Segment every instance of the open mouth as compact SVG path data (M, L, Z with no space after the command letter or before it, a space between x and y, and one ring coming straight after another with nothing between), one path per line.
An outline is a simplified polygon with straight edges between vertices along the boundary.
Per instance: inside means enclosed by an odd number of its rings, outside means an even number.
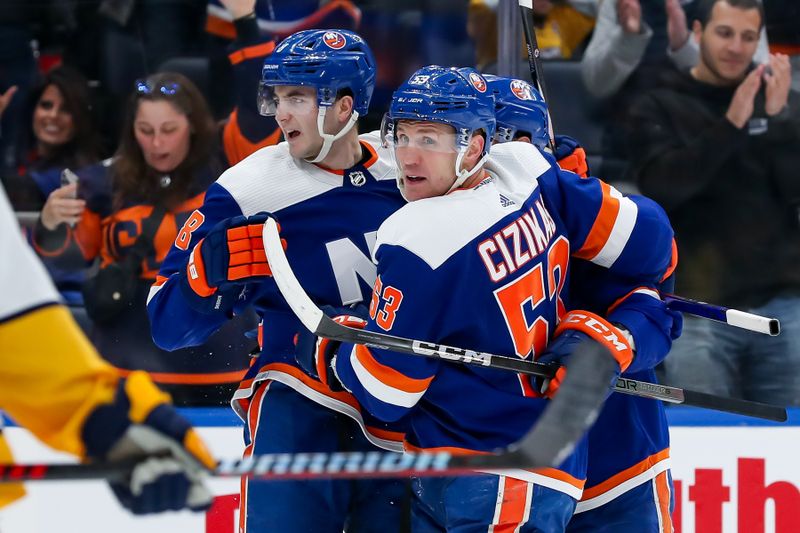
M411 183L415 183L423 181L427 178L423 176L413 176L409 175L404 178Z
M286 132L286 136L287 140L292 140L296 138L301 134L300 131L296 130L289 130Z

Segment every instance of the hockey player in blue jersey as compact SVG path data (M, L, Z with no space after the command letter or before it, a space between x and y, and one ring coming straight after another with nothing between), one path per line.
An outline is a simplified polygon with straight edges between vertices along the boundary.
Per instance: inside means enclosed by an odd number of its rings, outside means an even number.
M242 308L252 305L262 318L259 333L261 352L234 397L233 406L245 422L245 455L282 452L374 451L374 445L401 451L402 434L369 416L348 391L334 391L304 371L295 358L295 340L304 328L285 303L269 274L260 232L268 211L278 218L296 274L317 304L339 307L368 301L377 272L369 257L379 224L405 203L396 187L395 169L376 135L357 135L357 117L366 114L375 83L375 61L367 44L357 34L344 30L306 30L286 38L264 62L260 99L261 113L275 116L287 142L260 150L224 173L208 190L203 206L191 215L163 263L160 275L149 296L148 307L155 343L169 349L200 343ZM407 509L403 503L408 482L400 480L243 482L240 530L326 533L403 531Z
M584 494L567 528L568 533L670 533L672 529L670 513L674 504L669 466L669 447L668 428L661 402L625 395L611 395L589 435L588 470ZM603 269L583 261L574 261L572 265L571 285L573 297L571 305L604 313L614 306L615 322L630 331L636 347L634 359L626 374L629 378L646 381L656 381L653 369L667 354L674 339L679 335L682 322L680 314L665 307L656 291L639 289ZM524 81L487 75L488 86L495 96L497 129L509 134L495 136L496 143L517 140L532 142L541 148L547 145L549 138L546 105L536 90ZM556 136L556 153L563 169L576 142ZM618 287L616 296L609 290L597 292L591 288L601 285ZM586 165L574 164L570 170L580 173ZM664 276L671 274L675 265L672 261Z
M585 310L566 311L571 300L568 280L571 258L582 258L652 288L669 262L672 233L663 211L647 199L627 199L602 182L561 171L555 162L527 143L507 143L488 149L495 130L494 103L483 77L471 69L422 68L395 92L382 138L394 146L400 188L410 202L381 225L373 254L379 268L366 329L524 358L556 354L562 363L579 342L603 343L624 372L633 354L625 333L603 317ZM547 404L527 377L496 370L466 367L355 344L319 343L318 368L332 367L332 379L354 394L365 408L387 422L406 416L410 425L405 444L407 450L451 450L462 453L485 453L504 448L523 438ZM471 531L475 530L564 531L585 483L586 451L584 442L557 468L533 471L517 470L460 478L414 479L413 522L416 531Z

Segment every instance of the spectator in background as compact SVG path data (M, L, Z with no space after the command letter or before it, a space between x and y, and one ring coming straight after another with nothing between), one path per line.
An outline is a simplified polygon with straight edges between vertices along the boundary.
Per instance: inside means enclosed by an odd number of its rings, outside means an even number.
M797 113L800 95L790 92L790 67L787 55L770 54L769 66L752 64L764 21L762 5L756 0L700 0L692 34L700 49L700 62L688 73L672 70L660 77L661 86L643 95L630 112L635 133L630 140L634 174L643 192L663 204L674 224L680 259L676 279L678 292L684 296L747 309L758 314L780 318L782 331L778 337L765 337L702 319L686 318L683 334L664 363L664 382L718 394L783 405L800 405L800 224L798 218L800 187L796 169L800 168L800 124Z
M674 65L686 71L698 61L697 45L689 37L687 18L694 11L697 0L602 0L599 5L597 24L582 59L581 66L585 85L590 94L601 101L603 105L598 106L599 119L605 123L602 151L605 167L595 170L601 175L624 176L626 168L627 153L624 140L631 132L629 123L625 114L631 101L639 94L656 86L659 72ZM757 56L760 63L767 59L766 35Z
M28 147L15 176L7 176L7 190L14 209L18 211L39 211L51 193L60 187L60 176L65 167L74 170L99 162L101 155L101 147L92 115L87 81L81 73L69 67L60 66L51 70L31 92L28 112L31 119L31 137L27 142Z
M87 82L81 74L73 69L64 66L52 69L30 94L29 115L31 119L29 149L16 173L5 176L4 185L16 211L40 211L49 195L60 188L61 174L66 169L77 170L95 163L100 159L100 145L92 117ZM49 273L65 302L71 305L82 304L81 288L88 267L80 261L74 263L74 258L63 261L48 261L46 265ZM66 189L66 194L75 194L73 189ZM63 190L55 195L64 195Z
M538 0L533 3L534 21L540 53L543 59L571 59L591 33L595 19L573 7L567 0ZM470 0L468 8L467 33L474 42L476 55L475 64L477 69L483 72L494 73L496 69L498 50L497 14L498 0ZM521 49L525 42L520 42Z
M147 370L158 384L173 394L177 404L225 404L249 365L248 345L243 333L255 325L249 318L229 322L203 345L168 353L153 345L145 307L149 288L155 280L161 262L180 231L191 231L192 212L203 203L204 192L228 164L233 164L263 145L275 143L280 138L275 122L267 119L254 120L257 85L264 56L272 51L272 43L247 47L231 55L238 84L239 105L221 133L199 91L184 75L166 73L156 74L138 82L126 108L126 120L121 142L114 159L80 172L80 185L63 187L50 195L34 232L34 242L40 255L51 260L79 250L84 261L100 258L102 268L126 265L126 257L143 250L136 242L143 233L152 243L136 266L140 270L131 304L114 317L96 317L92 338L100 353L122 371ZM236 21L244 34L256 26L254 17ZM86 290L87 303L92 294ZM77 199L67 197L77 192Z

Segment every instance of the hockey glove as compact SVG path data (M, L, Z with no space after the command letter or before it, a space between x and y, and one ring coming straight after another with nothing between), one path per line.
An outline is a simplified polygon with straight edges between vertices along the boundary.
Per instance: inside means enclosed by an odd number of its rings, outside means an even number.
M113 402L99 405L88 417L82 429L82 436L89 460L116 461L131 459L142 459L125 479L110 481L111 487L121 504L135 514L146 514L186 508L197 511L210 508L213 496L203 482L208 470L215 468L216 463L195 431L186 420L179 415L169 402L169 396L157 389L145 372L136 371L120 381Z
M599 316L587 311L570 311L562 320L556 330L553 338L545 351L537 358L537 362L550 363L557 363L561 365L552 379L535 378L534 382L536 390L550 399L554 396L564 379L569 365L569 359L574 350L583 342L589 340L603 344L614 357L618 364L618 370L610 386L612 387L618 376L627 369L633 359L632 336L629 340L624 331Z
M186 271L188 285L196 295L205 298L214 295L218 289L231 285L241 285L249 282L261 280L271 275L263 245L262 234L264 223L273 216L264 212L248 217L240 216L227 219L220 222L210 230L208 234L196 244L190 256Z
M577 140L565 135L560 135L555 137L555 157L560 167L565 170L570 171L582 177L589 177L589 171L585 151L580 145Z
M297 337L295 356L298 363L309 375L319 380L333 391L342 391L344 388L335 374L333 367L333 361L342 342L324 338L318 337L309 331L304 329ZM368 310L364 304L358 304L353 307L342 307L322 306L321 310L335 321L343 325L363 330L367 323Z

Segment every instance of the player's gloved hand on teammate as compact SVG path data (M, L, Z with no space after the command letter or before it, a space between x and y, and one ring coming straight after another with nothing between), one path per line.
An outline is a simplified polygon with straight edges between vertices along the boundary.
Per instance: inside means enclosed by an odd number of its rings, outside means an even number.
M562 169L575 173L582 177L589 177L589 170L585 151L576 139L565 135L557 135L555 138L555 152L554 156Z
M582 342L597 342L605 346L615 359L618 365L618 371L610 385L609 394L613 389L613 384L622 372L624 372L633 360L634 352L630 342L621 329L598 315L587 311L572 311L565 315L556 330L553 338L547 348L536 360L543 363L552 363L561 365L552 379L540 378L534 378L534 386L538 392L549 398L555 395L564 379L568 370L570 356Z
M188 508L199 512L210 507L213 497L204 482L209 470L214 468L216 463L203 442L192 427L172 406L168 395L157 388L145 372L136 371L120 381L111 403L101 404L87 418L82 429L82 436L88 459L108 462L142 459L125 478L110 481L112 490L122 505L135 514L145 514Z
M297 337L295 356L298 363L307 373L318 379L332 390L337 391L345 390L335 373L333 366L333 360L337 354L341 342L316 336L305 328ZM343 325L359 329L363 329L367 325L368 309L363 303L354 305L342 307L322 306L321 310L335 321Z
M207 235L196 244L190 256L183 281L184 292L199 310L211 311L210 305L219 309L219 303L213 303L220 292L229 293L245 284L262 280L271 275L262 240L263 224L273 215L262 212L248 217L242 216L234 217L221 221L212 228Z

